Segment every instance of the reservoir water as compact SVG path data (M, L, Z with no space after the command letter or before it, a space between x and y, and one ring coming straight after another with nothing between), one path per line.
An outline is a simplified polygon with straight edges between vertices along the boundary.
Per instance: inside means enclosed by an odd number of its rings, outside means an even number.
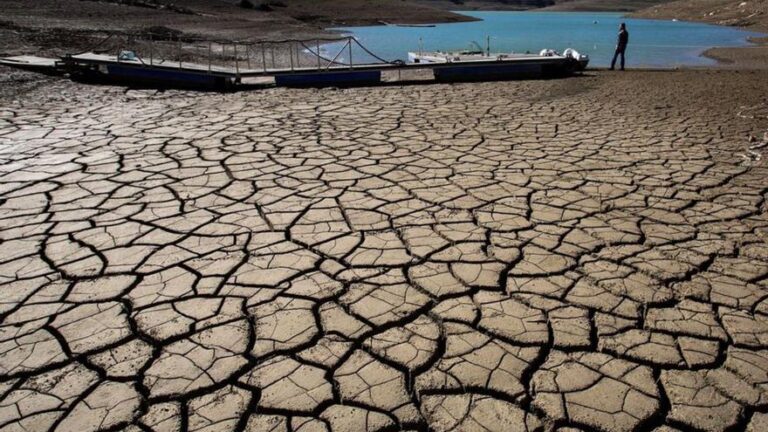
M407 51L417 51L421 39L423 49L429 51L439 50L450 51L467 49L476 44L485 48L486 37L490 36L491 52L537 52L544 48L550 48L561 52L569 46L591 57L591 66L607 66L613 54L619 22L626 22L630 33L630 42L626 57L630 67L664 67L709 65L716 63L701 54L710 47L732 47L749 45L747 38L761 34L728 27L686 22L626 18L620 13L564 12L459 12L482 20L473 22L437 24L433 27L405 27L390 25L335 28L342 33L353 36L374 53L388 60L407 59ZM374 60L361 50L352 52L354 63ZM326 51L333 52L335 47L329 46Z

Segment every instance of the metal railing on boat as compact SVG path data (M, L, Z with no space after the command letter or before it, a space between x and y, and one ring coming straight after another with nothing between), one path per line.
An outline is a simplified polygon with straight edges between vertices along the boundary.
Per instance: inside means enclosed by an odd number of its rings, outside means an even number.
M272 40L252 41L211 40L181 37L169 38L150 33L141 38L134 37L122 38L112 35L93 49L65 57L77 63L91 63L96 64L117 63L203 72L211 74L241 77L315 71L353 70L361 68L396 66L399 62L390 62L376 55L353 37ZM364 52L366 59L376 61L355 63L355 50Z

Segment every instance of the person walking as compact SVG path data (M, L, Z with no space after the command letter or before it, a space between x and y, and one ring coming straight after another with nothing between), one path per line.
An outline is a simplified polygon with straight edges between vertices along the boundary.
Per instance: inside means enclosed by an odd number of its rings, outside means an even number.
M622 72L625 68L625 53L629 40L629 33L626 28L626 24L621 22L618 36L617 43L614 55L611 64L610 70L615 70L615 64L619 55L621 56L621 61L620 65Z

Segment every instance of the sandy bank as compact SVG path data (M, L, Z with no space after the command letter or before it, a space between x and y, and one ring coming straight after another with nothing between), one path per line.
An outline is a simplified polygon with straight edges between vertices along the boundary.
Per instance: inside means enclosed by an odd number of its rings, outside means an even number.
M764 69L768 68L768 38L751 38L754 45L745 47L731 48L715 47L709 49L702 54L705 56L718 61L718 67L722 68L739 70L750 69Z

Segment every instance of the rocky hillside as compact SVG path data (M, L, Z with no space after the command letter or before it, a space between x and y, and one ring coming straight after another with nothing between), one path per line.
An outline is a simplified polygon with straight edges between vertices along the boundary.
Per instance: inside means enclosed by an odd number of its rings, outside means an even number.
M768 32L768 0L680 0L661 4L641 11L633 15L640 17L663 19L674 19L709 22L715 24L744 27L758 31Z

